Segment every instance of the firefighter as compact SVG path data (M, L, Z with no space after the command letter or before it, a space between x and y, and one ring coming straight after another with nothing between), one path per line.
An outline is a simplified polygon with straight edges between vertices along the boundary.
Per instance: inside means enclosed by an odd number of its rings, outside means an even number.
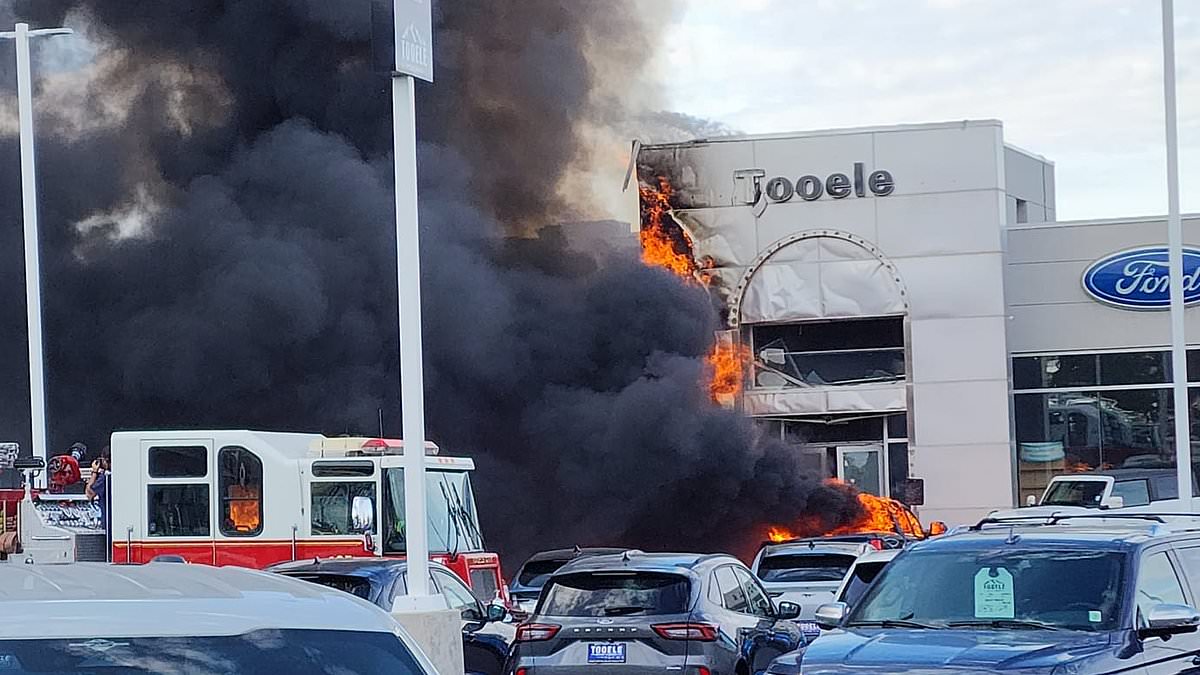
M91 474L85 488L85 493L90 500L97 502L101 515L101 521L106 534L107 548L111 553L111 534L110 511L111 501L110 459L107 447L100 457L92 461Z

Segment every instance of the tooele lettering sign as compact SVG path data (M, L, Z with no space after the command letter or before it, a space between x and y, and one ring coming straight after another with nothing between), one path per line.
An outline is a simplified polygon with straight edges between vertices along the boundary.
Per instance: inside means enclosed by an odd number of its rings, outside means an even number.
M1094 262L1086 269L1082 278L1082 285L1087 294L1101 302L1125 309L1166 309L1170 306L1168 248L1160 246L1133 249L1117 252ZM1200 249L1185 246L1183 250L1184 276L1184 302L1188 305L1200 303Z
M842 199L852 196L865 197L869 194L880 197L890 195L895 189L895 182L891 172L884 170L876 170L867 175L863 163L859 162L853 164L852 173L833 173L824 178L814 175L803 175L794 180L783 176L767 179L763 169L745 169L735 171L733 176L738 192L745 204L756 204L762 194L772 202L787 202L796 197L809 201L814 201L826 195L834 199Z

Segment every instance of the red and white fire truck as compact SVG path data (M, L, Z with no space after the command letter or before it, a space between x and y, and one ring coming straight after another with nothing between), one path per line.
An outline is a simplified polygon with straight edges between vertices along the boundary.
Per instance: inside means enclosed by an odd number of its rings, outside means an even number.
M107 549L97 506L82 497L40 490L0 491L4 514L0 534L8 532L7 560L26 561L111 560L116 563L144 563L165 555L195 563L261 568L282 561L322 557L374 555L403 558L405 547L403 441L377 438L332 438L317 434L223 430L119 432L111 438L111 550ZM508 600L497 553L485 551L470 478L473 460L440 455L436 444L426 442L427 528L431 558L455 570L480 598ZM360 511L368 505L374 515L365 522Z

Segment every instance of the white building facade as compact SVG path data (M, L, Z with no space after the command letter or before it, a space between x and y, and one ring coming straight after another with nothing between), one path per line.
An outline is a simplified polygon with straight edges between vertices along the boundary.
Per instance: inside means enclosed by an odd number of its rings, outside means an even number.
M986 120L716 139L641 147L636 156L638 182L652 187L664 178L674 191L664 226L696 261L697 274L724 303L728 335L747 346L752 357L743 394L735 404L770 433L795 447L797 462L824 475L853 482L863 489L918 504L923 517L961 523L1016 502L1022 468L1017 434L1047 436L1051 427L1016 423L1013 413L1012 344L1043 354L1074 350L1074 336L1042 331L1036 324L1058 318L1033 296L1039 281L1010 280L1043 263L1045 275L1074 273L1040 257L1036 235L1056 228L1008 229L1055 219L1053 164L1005 144L1001 122ZM1063 289L1063 301L1081 300ZM1082 325L1063 331L1089 333Z

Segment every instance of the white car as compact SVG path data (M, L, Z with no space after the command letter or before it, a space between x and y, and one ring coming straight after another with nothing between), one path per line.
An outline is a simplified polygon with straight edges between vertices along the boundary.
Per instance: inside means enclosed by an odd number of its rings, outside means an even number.
M164 563L135 566L80 563L53 565L0 565L0 672L92 674L138 672L196 675L239 673L307 673L433 675L436 670L395 620L372 604L342 592L274 574L237 568Z
M842 581L835 595L834 601L844 603L852 607L887 564L900 553L901 549L889 549L878 551L870 551L856 559Z
M802 612L800 618L806 622L812 619L818 606L833 601L835 594L848 571L857 558L874 549L869 543L831 540L825 537L764 545L753 562L751 569L762 582L768 593L778 601L788 601L800 605Z

